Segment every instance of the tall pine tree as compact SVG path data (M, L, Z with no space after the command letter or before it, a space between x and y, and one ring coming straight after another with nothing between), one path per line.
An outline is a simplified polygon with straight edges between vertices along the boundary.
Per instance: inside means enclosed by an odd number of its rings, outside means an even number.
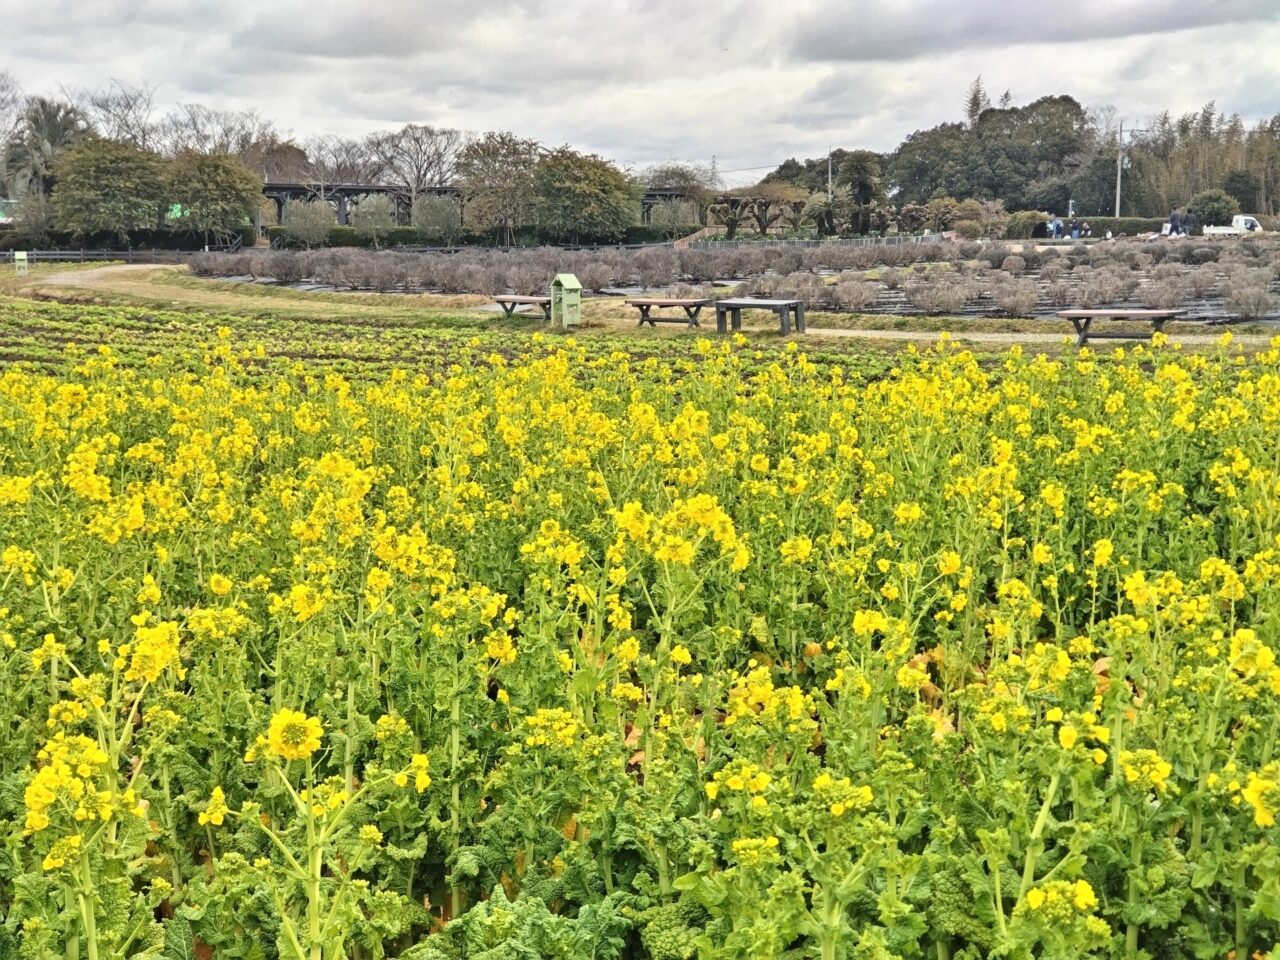
M971 128L976 125L978 119L982 112L991 107L991 102L983 85L980 74L969 87L966 97L966 115L968 123Z

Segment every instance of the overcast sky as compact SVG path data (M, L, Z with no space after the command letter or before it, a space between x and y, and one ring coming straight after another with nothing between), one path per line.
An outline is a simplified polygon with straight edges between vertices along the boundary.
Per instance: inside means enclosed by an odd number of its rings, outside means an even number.
M716 162L730 184L753 181L786 157L822 156L833 146L890 149L912 131L961 117L965 88L979 72L994 100L1007 88L1018 105L1047 94L1068 93L1088 106L1108 104L1133 121L1163 109L1190 111L1211 100L1251 121L1280 111L1280 0L882 0L367 0L363 3L333 0L0 0L5 15L7 67L31 93L118 80L156 84L159 104L197 101L225 109L253 108L299 139L321 132L357 135L411 121L475 130L508 129L554 146L564 142L634 166L669 159Z

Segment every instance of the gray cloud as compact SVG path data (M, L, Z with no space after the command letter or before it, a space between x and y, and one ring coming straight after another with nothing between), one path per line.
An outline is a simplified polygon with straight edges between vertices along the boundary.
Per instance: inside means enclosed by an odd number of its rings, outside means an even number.
M1211 100L1252 120L1275 111L1280 65L1280 9L1274 0L1231 0L1186 4L1139 0L1083 0L1063 5L987 0L721 0L713 5L667 0L370 0L361 6L337 0L96 0L89 4L50 0L35 5L0 0L11 27L5 65L34 93L101 84L109 78L157 84L161 107L194 100L225 109L254 109L301 139L322 131L356 135L410 121L451 125L466 130L509 129L552 145L566 142L630 165L677 159L716 160L722 169L768 167L789 156L821 156L833 145L888 150L912 131L959 118L965 86L980 72L994 98L1007 87L1019 104L1050 93L1069 93L1085 104L1110 104L1133 122L1162 109L1185 112ZM765 170L747 170L729 180L751 180Z
M790 53L802 59L858 62L907 60L932 53L1027 44L1068 44L1209 27L1227 23L1276 22L1280 15L1274 0L1218 0L1195 3L1170 3L1166 0L1078 0L1072 3L1043 3L1025 0L865 0L857 3L835 5L810 2L795 19L789 42Z

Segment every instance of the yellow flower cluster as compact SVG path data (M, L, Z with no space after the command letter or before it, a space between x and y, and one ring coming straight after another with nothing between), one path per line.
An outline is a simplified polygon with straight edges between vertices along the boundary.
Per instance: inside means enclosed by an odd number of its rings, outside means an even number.
M96 742L82 735L69 735L59 732L37 754L38 768L23 792L26 811L25 830L30 834L50 827L55 808L64 804L76 821L95 820L108 821L118 808L116 798L111 789L104 789L109 757ZM122 801L132 805L132 795Z
M1127 783L1141 790L1151 790L1158 794L1164 793L1168 785L1168 779L1173 769L1172 765L1155 751L1150 749L1120 751L1118 758L1120 768Z
M1033 887L1027 891L1025 901L1028 908L1034 911L1043 911L1047 914L1075 911L1081 913L1092 912L1098 905L1097 897L1091 885L1082 878L1075 881L1051 881L1041 886Z
M118 664L124 667L124 676L127 681L156 682L165 669L177 662L179 654L179 637L178 624L173 621L164 621L151 626L143 625L137 626L134 642L120 645Z
M813 780L812 791L814 799L828 810L831 816L838 818L843 817L847 812L858 811L868 808L874 799L871 787L867 785L855 786L849 777L834 778L828 771L823 771Z
M269 752L286 761L307 759L319 749L323 732L321 721L302 712L290 709L282 709L272 716L266 736L266 746Z

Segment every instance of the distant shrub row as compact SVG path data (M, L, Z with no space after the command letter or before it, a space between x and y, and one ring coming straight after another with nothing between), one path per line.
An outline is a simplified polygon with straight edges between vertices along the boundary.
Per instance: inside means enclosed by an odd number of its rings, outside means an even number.
M379 238L378 245L384 248L434 246L442 246L441 240L428 238L418 229L409 225L395 228ZM371 248L375 245L368 236L361 236L351 226L335 226L330 229L326 247L335 248ZM670 240L670 233L653 226L630 226L620 244L658 243ZM463 232L452 245L486 247L495 245L493 232ZM267 228L271 244L275 248L293 248L299 246L291 235L287 224ZM547 240L532 228L517 229L514 240L516 246L534 247L546 244ZM683 236L697 231L697 226L690 226L678 232ZM582 243L589 245L596 242L587 237Z

